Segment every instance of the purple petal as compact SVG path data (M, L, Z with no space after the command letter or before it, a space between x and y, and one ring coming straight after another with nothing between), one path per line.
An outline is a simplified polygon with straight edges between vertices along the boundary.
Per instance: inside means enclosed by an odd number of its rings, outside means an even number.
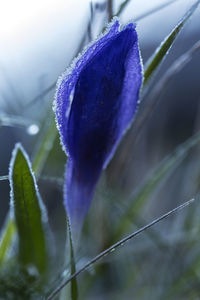
M89 47L86 51L76 62L70 74L64 74L61 80L58 88L56 113L58 126L61 135L61 139L65 150L68 154L69 160L66 173L65 198L66 207L73 227L82 223L87 212L99 177L102 171L106 166L112 157L121 138L133 119L136 112L139 96L139 92L142 82L142 70L136 30L134 24L129 24L121 31L119 31L119 22L115 21L107 34L102 37Z
M66 134L67 125L70 107L73 99L74 89L81 71L87 64L88 60L96 55L104 46L108 41L115 37L119 30L120 25L118 20L117 20L108 27L109 29L103 37L96 41L91 43L90 47L87 47L83 54L78 56L73 62L71 66L63 74L59 79L57 84L56 103L56 107L55 108L56 112L57 124L61 137L61 142L65 151L68 153Z

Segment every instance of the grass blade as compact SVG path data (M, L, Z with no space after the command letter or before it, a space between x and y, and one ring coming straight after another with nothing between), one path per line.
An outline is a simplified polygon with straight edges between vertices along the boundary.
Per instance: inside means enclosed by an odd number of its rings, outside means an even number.
M107 3L107 7L108 19L109 23L112 19L113 15L113 0L108 0Z
M81 268L73 274L62 284L47 297L47 300L52 300L60 291L76 277L91 266L92 265L101 259L105 257L114 251L118 248L122 246L130 240L137 236L146 230L150 228L161 221L176 213L194 202L194 199L192 199L188 201L175 208L158 218L153 220L152 222L148 224L136 231L125 237L105 250L100 253L95 257L92 259Z
M123 1L119 8L119 9L116 14L116 16L120 16L122 12L123 12L127 5L130 1L131 0L127 0Z
M198 0L185 14L172 31L164 40L158 48L157 48L155 52L146 64L144 74L144 85L147 83L152 76L158 70L161 63L168 53L180 31L183 27L187 21L192 15L195 11L198 6L200 1Z
M12 115L1 114L0 117L0 128L1 126L14 127L19 127L26 128L31 125L35 123L33 120L27 119L20 116L16 116ZM37 127L37 124L36 125Z
M3 175L5 176L0 176L0 181L7 181L9 179L8 175Z
M135 194L132 198L130 204L126 209L117 226L114 235L115 239L117 238L127 230L131 224L130 218L134 220L134 216L138 215L140 210L149 198L158 187L180 164L187 155L191 149L199 143L200 143L200 131L192 137L187 140L187 141L180 145L169 155L148 175L146 179L140 187L136 190Z
M58 133L55 122L55 118L53 112L48 111L47 114L47 121L46 121L43 129L39 137L38 142L36 146L35 154L33 156L33 162L32 166L34 173L38 176L39 176L41 172L48 157L49 153L53 146L55 140Z
M200 41L197 41L191 48L176 59L163 76L155 86L152 91L150 95L148 93L148 105L146 105L146 101L142 101L140 105L140 113L136 115L136 117L131 135L129 139L126 144L127 146L123 153L124 156L128 155L130 151L130 147L132 150L134 146L140 133L145 123L151 115L155 106L156 106L160 99L162 92L167 85L176 73L180 72L185 66L188 62L189 63L195 53L200 50ZM128 165L127 168L129 167Z
M10 247L13 237L16 231L15 223L14 223L12 219L8 218L5 225L2 230L2 234L0 240L0 266L2 266L5 262L6 261L7 257Z
M134 19L135 22L137 22L144 19L145 18L157 12L158 12L164 8L169 6L169 5L174 3L179 0L171 0L169 1L164 3L150 10L147 10L149 11L143 13Z
M51 113L51 117L47 120L41 135L39 141L37 145L37 149L34 156L33 163L33 169L36 175L40 174L44 165L55 140L57 133L56 124L55 126L55 121L52 111ZM6 236L7 236L6 232L9 232L9 227L10 229L14 221L8 215L8 220L5 228L4 228ZM14 235L15 231L13 229L12 235L10 235L10 237L7 241L7 251L9 248L9 242L11 247L11 245ZM7 180L9 176L2 176L1 175L0 180ZM1 245L2 239L0 242L0 249L5 246Z
M198 40L189 50L184 53L173 62L173 63L167 70L163 76L155 86L153 89L153 91L150 97L150 99L155 99L153 103L150 105L149 106L148 110L152 111L156 104L157 104L157 100L158 100L162 92L170 80L174 75L182 70L185 66L187 64L191 61L192 57L196 52L200 50L200 40Z
M74 249L72 239L72 235L71 228L69 220L68 221L68 228L69 236L70 252L70 257L71 271L71 275L75 273L76 271L76 267L74 253ZM71 282L71 296L72 300L78 300L78 287L76 277L74 277Z
M157 6L154 8L143 13L137 17L135 18L134 19L135 22L139 21L153 14L154 13L155 13L168 6L171 4L175 3L175 2L179 0L171 0L167 2L158 6ZM117 10L116 16L120 16L126 7L127 5L130 1L131 0L125 0L120 6L118 12Z
M21 145L17 144L13 152L10 167L10 171L9 175L11 188L11 203L13 207L16 225L19 237L19 259L23 265L34 265L40 273L45 273L47 266L47 254L45 234L43 227L43 223L46 222L46 217L39 194L36 184L35 178L31 170L30 162L27 155Z

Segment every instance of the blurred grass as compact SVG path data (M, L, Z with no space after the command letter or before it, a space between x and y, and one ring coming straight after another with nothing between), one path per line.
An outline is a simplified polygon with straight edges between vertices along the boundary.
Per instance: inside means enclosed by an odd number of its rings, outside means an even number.
M10 251L10 246L12 242L13 238L13 236L16 231L15 225L12 219L9 217L7 221L5 223L5 228L2 228L2 236L0 240L0 267L8 259L9 249Z
M154 73L159 71L160 64L169 52L170 49L173 43L177 37L180 31L195 11L199 5L200 1L198 0L191 7L185 14L174 28L170 34L163 40L161 44L156 50L150 59L147 61L144 72L144 85L153 77Z
M148 175L146 179L144 179L142 184L135 190L135 194L126 206L125 211L121 217L114 231L114 236L116 239L118 238L127 231L132 223L130 220L134 220L142 211L144 206L148 200L154 193L159 191L159 188L162 182L166 180L182 162L192 148L199 144L200 140L200 133L198 133L189 139L184 143L176 148L172 154L167 157Z

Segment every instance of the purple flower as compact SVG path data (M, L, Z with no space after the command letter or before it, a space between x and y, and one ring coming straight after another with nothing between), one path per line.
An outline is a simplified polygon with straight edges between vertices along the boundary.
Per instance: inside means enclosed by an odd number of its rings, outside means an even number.
M67 211L72 227L80 229L91 202L96 185L102 171L107 165L112 157L123 135L133 119L137 109L140 88L142 83L142 68L135 25L131 23L125 26L121 31L119 21L115 19L111 24L107 32L97 40L89 46L85 52L75 60L71 68L66 71L58 82L58 87L56 97L56 115L58 128L61 136L61 142L68 156L68 160L65 177L64 200Z

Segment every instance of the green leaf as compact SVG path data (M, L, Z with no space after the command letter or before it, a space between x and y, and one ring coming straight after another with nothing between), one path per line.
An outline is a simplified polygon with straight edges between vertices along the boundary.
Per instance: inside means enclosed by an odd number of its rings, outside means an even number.
M127 231L132 224L130 221L137 215L151 195L156 191L161 183L166 179L167 179L171 172L175 170L183 160L191 149L191 148L200 143L200 132L190 138L185 142L176 148L174 152L165 158L147 177L142 184L136 191L130 202L123 215L120 219L115 230L114 237L117 238Z
M14 221L9 217L6 221L6 223L2 230L2 232L0 240L0 266L2 266L5 262L7 258L9 250L10 250L10 246L15 233L16 233L16 227Z
M47 218L45 213L36 183L34 175L31 169L31 165L27 155L20 144L16 144L12 156L9 175L11 188L11 204L13 207L15 220L19 238L19 259L22 264L35 266L40 273L45 273L47 266L47 253L45 236L43 224L47 222Z
M57 134L57 130L55 124L55 119L53 113L48 111L45 125L41 134L41 136L39 136L39 140L36 146L36 149L33 161L33 169L36 175L39 175L45 163L50 151L52 147ZM14 234L9 238L11 239L7 239L7 230L9 233L9 228L11 228L14 221L10 218L10 212L9 215L7 223L5 229L4 227L5 233L2 233L2 237L5 235L7 242L6 246L7 248L7 253L11 245ZM1 175L0 180L7 180L9 176L2 176ZM3 239L3 237L0 242L0 250L2 246L3 247L5 246L3 245L2 245ZM9 245L10 242L10 246Z
M156 50L155 52L146 64L144 72L144 85L145 85L155 72L158 71L159 67L161 63L168 53L175 40L178 35L178 34L185 24L186 22L192 15L198 6L200 1L198 0L186 13L178 23L172 31L164 40L161 44Z

